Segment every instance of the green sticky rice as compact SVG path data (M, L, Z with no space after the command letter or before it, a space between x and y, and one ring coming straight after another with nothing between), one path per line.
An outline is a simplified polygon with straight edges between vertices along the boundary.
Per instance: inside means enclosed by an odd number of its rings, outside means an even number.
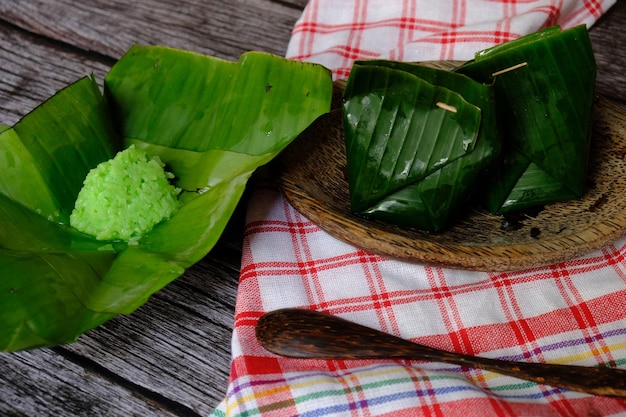
M174 175L164 170L164 165L158 157L147 155L145 151L132 145L119 153L113 159L103 162L89 172L80 191L73 211L70 216L70 225L81 232L94 236L97 240L120 240L132 242L137 240L144 234L152 229L158 223L171 217L179 207L178 195L180 190L169 183Z

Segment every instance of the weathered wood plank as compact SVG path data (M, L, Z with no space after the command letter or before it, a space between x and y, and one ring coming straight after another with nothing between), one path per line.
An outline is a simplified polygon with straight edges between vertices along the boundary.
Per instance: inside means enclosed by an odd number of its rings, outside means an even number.
M208 414L223 398L228 383L233 315L239 265L239 253L220 245L203 261L195 265L182 277L152 297L150 301L130 316L120 316L81 337L79 341L63 348L81 356L91 358L109 371L165 398L181 404L203 415Z
M605 96L614 100L626 103L626 84L624 81L624 70L626 67L626 49L624 46L626 42L626 7L626 0L618 0L614 6L602 17L590 31L590 35L596 58L598 70L597 77L597 92Z
M0 124L11 125L16 122L40 103L71 82L93 73L100 82L114 61L95 56L90 56L75 50L11 27L6 25L0 25Z
M129 384L125 386L115 379L107 379L100 373L96 373L80 364L75 363L49 349L43 349L33 352L22 352L9 355L0 355L0 383L2 387L0 393L0 415L7 416L94 416L140 415L148 417L180 415L179 410L169 410L160 402L155 403L154 399L143 395Z
M117 59L133 44L157 44L186 49L230 59L236 58L245 50L259 50L283 55L294 23L301 13L303 0L291 2L285 1L258 0L254 1L236 0L228 2L195 0L176 2L165 0L146 0L136 1L118 0L79 2L72 0L47 1L43 0L13 0L0 2L0 15L4 20L34 33L69 44L86 51L94 51Z

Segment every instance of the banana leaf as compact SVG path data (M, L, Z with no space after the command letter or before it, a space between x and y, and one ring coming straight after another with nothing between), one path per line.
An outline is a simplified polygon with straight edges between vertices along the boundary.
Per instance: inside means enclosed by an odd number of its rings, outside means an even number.
M586 26L582 25L564 31L555 26L476 53L475 59L461 66L457 71L481 82L493 84L499 111L500 129L505 146L502 165L488 188L485 199L487 207L493 212L502 214L561 201L579 198L584 194L587 174L596 70L595 60Z
M0 180L0 350L13 351L73 342L83 333L120 314L129 314L209 252L222 233L255 169L271 160L317 117L329 110L332 91L330 72L322 66L297 62L259 52L245 53L237 63L193 53L162 47L133 46L106 74L102 93L93 77L84 77L55 94L12 127L0 127L0 166L5 174ZM76 231L67 222L88 171L133 143L162 158L176 178L176 186L182 188L181 207L170 219L155 226L135 244L119 241L100 241Z
M500 149L492 90L490 86L476 82L462 75L417 64L378 60L356 62L351 71L344 94L344 125L351 210L361 215L407 227L436 231L446 227L472 195L476 183L488 170L500 153Z

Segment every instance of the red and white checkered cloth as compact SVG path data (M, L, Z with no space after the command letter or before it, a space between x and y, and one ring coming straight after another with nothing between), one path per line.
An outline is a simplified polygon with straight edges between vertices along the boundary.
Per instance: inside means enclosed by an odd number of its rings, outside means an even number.
M225 400L213 411L215 416L560 416L626 416L626 402L558 389L492 373L439 363L391 361L334 361L285 359L265 351L255 339L255 324L264 312L286 307L299 307L323 311L430 346L474 355L522 361L626 367L626 238L578 259L538 269L504 273L472 272L401 262L376 256L334 239L290 206L275 188L264 185L256 187L249 205L232 347L231 377ZM399 60L468 59L478 50L557 23L566 28L582 23L593 24L614 1L561 0L451 0L445 1L311 0L295 26L287 57L321 63L333 70L335 78L348 76L352 61L362 58L386 58Z

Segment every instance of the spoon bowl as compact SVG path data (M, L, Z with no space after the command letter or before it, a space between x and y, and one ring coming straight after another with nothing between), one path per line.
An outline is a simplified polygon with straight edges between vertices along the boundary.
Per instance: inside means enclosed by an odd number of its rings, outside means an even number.
M446 351L418 344L332 315L304 309L287 308L273 311L265 314L259 319L256 329L256 336L261 345L267 350L278 355L293 358L341 360L372 359L419 360L447 363L490 371L534 382L591 394L612 397L626 398L626 370L603 366L593 367L500 360L468 355Z

